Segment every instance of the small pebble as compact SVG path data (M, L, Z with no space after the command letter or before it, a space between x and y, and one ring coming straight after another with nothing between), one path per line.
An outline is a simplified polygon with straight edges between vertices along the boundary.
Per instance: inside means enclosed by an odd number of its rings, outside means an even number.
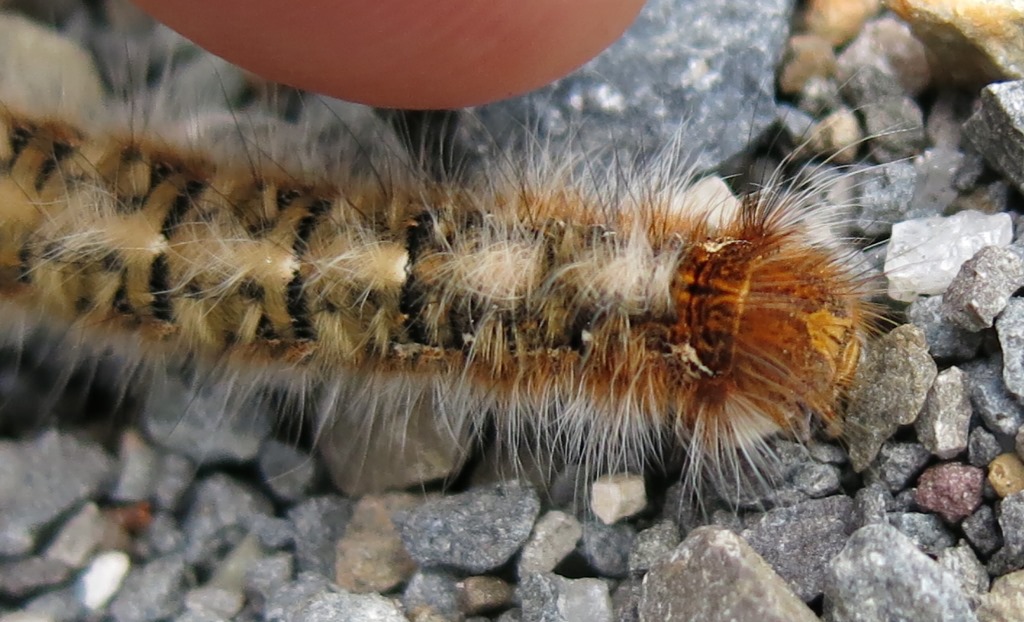
M475 574L483 574L506 563L522 546L529 536L540 510L540 501L534 489L515 482L476 488L468 492L425 503L419 507L394 517L407 551L421 566L447 565Z
M118 591L131 568L131 559L126 553L119 551L106 551L94 557L87 567L78 578L76 588L81 602L86 608L95 611L105 607L110 600Z
M307 499L289 510L287 515L294 528L296 569L300 572L307 571L330 577L335 575L337 544L339 539L344 532L353 514L354 503L338 495L325 495Z
M972 405L986 427L990 432L1007 436L1014 436L1024 421L1024 407L1007 389L1004 382L1001 356L997 354L988 358L963 365L962 369L968 374L968 388Z
M826 580L824 606L826 618L834 622L859 622L871 620L928 620L958 622L975 619L957 579L918 549L916 544L893 527L886 525L870 525L860 529L853 534L842 551L831 562Z
M287 620L293 622L407 622L408 620L393 600L380 595L372 594L321 593L311 598L296 610Z
M992 326L995 319L1006 307L1010 296L1024 285L1024 260L1007 247L991 246L982 248L970 259L963 264L944 295L942 312L951 321L965 330L976 332Z
M619 474L600 477L594 481L591 490L590 507L594 514L605 524L610 525L641 512L647 505L645 483L642 476L631 474Z
M957 367L950 367L937 375L928 394L923 410L915 423L915 428L922 444L934 455L942 459L950 459L960 454L967 449L969 438L969 428L972 411L967 386L966 374Z
M612 606L608 583L598 579L586 578L573 580L549 573L538 573L529 575L521 580L517 591L522 609L522 622L613 622Z
M672 552L678 545L680 541L680 535L678 526L674 521L662 520L637 534L628 558L628 568L630 575L639 576L647 572L653 565Z
M189 563L213 563L225 552L237 545L250 530L257 517L273 515L272 503L259 492L250 486L221 473L215 473L196 484L194 497L183 523L183 530L186 535L185 556Z
M885 485L894 494L904 490L909 484L924 468L931 458L930 452L920 444L915 443L887 442L880 450L877 459L867 471L868 481L877 481Z
M1024 463L1017 455L1010 453L1004 453L995 458L989 465L988 480L999 496L1004 498L1024 490Z
M929 390L937 374L936 364L928 353L923 332L911 325L902 325L874 342L860 365L850 394L847 412L849 453L854 469L859 472L867 468L875 458L882 445L900 426L913 423L924 405Z
M895 502L887 486L877 482L869 484L857 491L854 500L854 510L852 520L854 526L858 528L873 524L888 524L888 512Z
M969 545L962 541L958 546L946 549L940 553L937 560L941 566L953 575L958 578L962 589L971 607L975 609L980 605L983 596L989 591L990 583L988 572Z
M760 554L789 585L796 595L807 603L822 593L825 569L832 558L842 549L853 526L850 521L853 515L853 500L844 496L834 496L825 499L811 500L789 507L771 510L756 518L741 535L756 552Z
M784 580L741 538L730 530L715 527L699 527L693 531L670 555L654 565L644 578L638 610L641 620L672 622L725 619L737 622L813 622L819 619L791 590Z
M798 34L793 36L788 40L783 61L783 65L779 73L779 87L781 92L788 95L794 95L800 93L804 88L808 80L813 77L824 78L831 77L834 73L836 60L832 44L825 39L815 34Z
M78 569L83 567L102 544L108 544L107 540L118 530L116 526L108 521L95 503L88 502L80 510L65 523L46 549L44 555L48 558L57 560L72 568Z
M609 525L596 521L588 521L583 524L583 533L577 548L583 557L599 576L615 578L622 578L628 575L628 560L636 534L635 528L629 524L619 524Z
M294 559L291 553L277 553L252 562L250 566L245 570L244 583L245 592L258 595L265 601L277 590L291 581L294 574Z
M1008 496L1001 500L998 505L997 519L1003 538L1003 546L990 558L988 567L989 573L995 576L1004 574L1024 568L1024 490Z
M845 44L860 32L865 22L880 11L880 0L810 0L807 4L804 15L804 24L808 31L813 32L824 38L832 45L837 47Z
M394 493L385 495L367 495L356 504L350 521L337 545L335 579L338 585L347 591L355 593L376 592L388 592L409 578L416 569L415 563L406 552L398 532L391 519L395 512L411 509L418 504L419 499L409 494Z
M977 611L978 622L1007 622L1019 619L1021 613L1024 609L1024 569L997 578L993 581L990 591L982 597L980 606Z
M915 497L915 502L921 509L938 514L948 523L955 524L969 516L978 508L982 500L982 490L985 474L980 468L957 463L947 463L933 466L924 471L918 479Z
M553 510L546 513L538 519L529 538L523 548L519 561L518 572L520 577L535 573L550 572L573 550L583 534L582 526L575 517L557 510Z
M927 514L916 512L892 512L888 517L890 524L913 541L918 548L929 555L936 556L942 551L954 545L956 541L953 535L946 527L940 518L932 514Z
M110 605L109 611L116 622L145 622L172 617L180 611L183 605L187 578L187 567L181 555L171 555L146 562L143 566L132 569L125 580L123 586Z
M258 456L257 462L262 478L277 499L288 502L297 501L307 494L314 482L316 474L315 461L311 456L299 450L292 445L273 439L268 439L263 445Z
M934 358L955 361L962 361L972 359L979 349L982 339L982 334L969 332L955 325L944 317L940 310L943 303L943 296L918 297L905 311L910 322L924 331L929 351Z
M964 132L971 145L984 156L988 164L1003 174L1020 191L1024 191L1024 172L1018 164L1024 160L1024 142L1007 138L1021 135L1024 130L1024 79L1015 81L990 84L983 89L977 110L964 125Z
M117 481L110 495L112 500L122 503L147 500L152 497L159 464L159 455L142 437L136 430L126 430L121 436L119 451L120 467Z
M948 217L930 217L902 221L892 225L892 236L888 245L884 269L889 284L888 293L894 300L910 302L918 295L942 294L957 275L963 263L973 257L985 246L1008 246L1012 240L1012 221L1009 215L1004 213L989 215L973 211L964 211Z
M245 601L245 597L241 592L213 586L203 586L188 591L185 596L185 605L188 610L200 614L205 614L222 619L230 619L241 611Z
M1003 354L1003 375L1004 385L1008 391L1019 399L1024 397L1024 299L1015 298L1008 301L1005 309L996 321L996 329Z
M850 108L842 107L826 116L809 129L806 148L814 154L829 158L830 162L837 164L851 164L857 160L859 147L862 137L862 133L859 121L855 113Z
M910 213L917 181L917 170L910 162L898 161L871 167L855 175L858 182L856 189L858 196L856 203L858 208L855 224L856 230L867 237L888 236L894 223L933 214Z
M982 427L978 426L973 429L969 435L968 450L968 458L971 465L978 467L987 467L1002 451L1000 444L994 435L990 432Z
M445 570L428 568L416 571L405 587L402 596L402 603L405 610L414 620L430 620L435 618L441 620L457 619L460 615L458 598L459 594L458 587L459 580L455 575Z
M971 545L983 556L989 556L1001 547L1003 543L993 508L987 505L982 505L977 511L961 523L961 528Z
M507 608L513 601L515 590L510 584L500 578L489 576L471 576L459 582L457 586L459 608L464 615L475 615L488 613Z
M196 466L186 457L172 453L166 453L160 457L154 486L153 495L157 508L170 511L176 511L193 482L197 471Z

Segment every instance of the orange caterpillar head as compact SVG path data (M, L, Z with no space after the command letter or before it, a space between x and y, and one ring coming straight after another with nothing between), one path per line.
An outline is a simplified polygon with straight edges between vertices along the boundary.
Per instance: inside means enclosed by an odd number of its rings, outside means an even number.
M677 320L671 331L675 350L686 353L698 376L677 409L683 425L693 440L712 452L751 448L770 433L781 430L798 435L806 435L807 415L817 415L833 435L841 431L837 404L853 378L870 313L865 298L865 282L843 258L840 250L811 239L806 225L790 211L754 196L745 200L741 216L720 231L697 239L681 263L671 288Z

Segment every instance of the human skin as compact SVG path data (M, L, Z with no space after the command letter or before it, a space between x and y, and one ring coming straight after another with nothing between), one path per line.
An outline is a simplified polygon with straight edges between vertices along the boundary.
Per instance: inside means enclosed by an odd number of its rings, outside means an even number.
M416 109L460 108L514 96L542 86L572 71L616 40L633 21L644 0L261 0L132 0L150 14L208 50L266 78L343 99L382 107Z

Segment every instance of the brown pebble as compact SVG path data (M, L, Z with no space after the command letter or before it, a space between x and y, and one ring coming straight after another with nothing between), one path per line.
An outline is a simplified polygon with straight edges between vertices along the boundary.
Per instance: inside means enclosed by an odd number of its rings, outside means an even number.
M809 79L813 77L826 78L833 76L836 68L836 58L831 43L815 34L799 34L790 38L787 44L783 64L779 78L779 87L782 92L789 95L794 95L800 93Z
M368 495L358 502L344 535L337 543L335 582L342 588L355 593L386 592L408 579L416 569L416 565L404 548L400 536L391 519L394 512L415 507L423 499L414 495L395 493L382 495Z
M915 500L918 506L924 510L938 514L947 522L955 524L972 514L981 503L984 478L984 471L980 468L959 463L947 463L933 466L925 470L918 479Z
M466 615L477 615L506 608L512 604L514 593L512 586L500 578L488 576L470 576L457 584L459 608Z
M1005 453L995 458L989 465L988 479L998 496L1002 498L1024 490L1024 464L1019 457L1012 453Z
M860 31L866 21L878 13L880 9L880 0L809 0L804 17L804 23L807 30L816 34L827 40L834 46L840 46L852 40Z

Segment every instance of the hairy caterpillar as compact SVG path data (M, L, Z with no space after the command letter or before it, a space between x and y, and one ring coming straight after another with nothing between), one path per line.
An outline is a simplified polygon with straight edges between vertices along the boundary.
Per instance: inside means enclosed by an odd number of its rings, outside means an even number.
M204 154L126 134L92 134L62 121L28 115L0 108L0 289L5 303L66 327L89 342L127 342L146 351L145 360L188 360L236 382L285 387L298 393L328 385L353 430L405 425L412 412L427 402L439 429L462 440L493 426L503 444L562 450L572 460L603 469L639 468L681 443L688 449L684 476L695 485L703 476L729 482L743 463L766 457L765 438L778 431L803 435L811 414L835 432L839 427L838 402L852 379L869 320L866 281L843 249L823 236L814 192L784 189L780 182L744 198L736 213L715 216L713 206L687 204L687 177L645 176L591 190L566 164L554 170L494 173L476 182L436 182L388 172L325 180L294 176L273 167L229 167Z

